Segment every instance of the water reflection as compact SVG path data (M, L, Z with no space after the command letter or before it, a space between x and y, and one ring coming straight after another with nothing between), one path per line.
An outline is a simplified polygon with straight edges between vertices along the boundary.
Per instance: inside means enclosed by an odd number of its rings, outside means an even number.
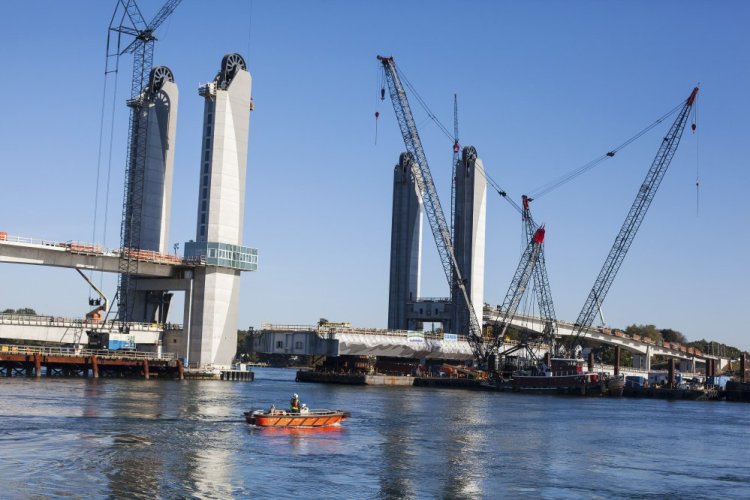
M413 498L417 496L414 486L409 473L416 465L415 454L419 452L413 432L421 409L417 402L416 398L410 397L403 391L399 394L394 390L390 397L384 397L382 411L384 415L398 416L397 423L386 420L380 423L384 440L382 447L382 465L380 477L380 492L381 498Z
M744 497L750 473L737 459L747 450L750 414L742 404L563 398L481 393L434 389L295 385L292 372L289 381L280 376L265 382L260 376L254 383L135 381L109 379L30 381L15 379L0 382L0 497L32 498L274 498L306 495L316 498L425 498L612 497L627 492L635 497L692 497L695 491L711 491L714 497ZM341 426L318 429L258 429L246 425L241 412L251 406L281 401L304 388L305 397L319 405L350 410L353 416ZM705 467L705 456L711 456L712 467ZM680 420L680 433L675 433L674 422ZM288 479L293 478L294 490L289 490Z

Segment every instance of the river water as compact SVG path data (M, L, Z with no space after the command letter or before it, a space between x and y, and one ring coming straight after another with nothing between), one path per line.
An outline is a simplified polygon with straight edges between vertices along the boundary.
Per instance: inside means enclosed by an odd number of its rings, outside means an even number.
M364 387L296 383L294 370L257 368L255 382L126 380L120 379L0 379L0 498L344 498L663 498L750 498L750 405L737 403L558 397L426 388ZM319 430L256 429L244 423L242 412L250 407L284 406L294 391L311 407L349 409L353 417L340 426Z

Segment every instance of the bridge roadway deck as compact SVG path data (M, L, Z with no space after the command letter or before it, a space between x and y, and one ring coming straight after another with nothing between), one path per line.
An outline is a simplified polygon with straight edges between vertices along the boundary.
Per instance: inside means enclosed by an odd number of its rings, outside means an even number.
M620 331L603 328L592 327L582 331L581 338L605 344L617 346L639 354L648 355L661 355L686 360L720 359L715 356L708 355L699 351L690 352L688 348L675 343L662 342L657 344L649 339L640 339L634 338ZM543 331L544 321L539 317L517 314L511 323L515 326L538 332ZM575 324L557 320L558 336L563 337L572 336L575 329ZM494 324L500 315L498 309L494 309L485 307L484 316L485 324Z
M111 251L106 251L95 245L87 245L55 242L22 238L0 239L0 262L71 268L106 272L119 273L121 257L119 250ZM151 257L137 258L138 263L137 276L150 277L177 277L180 270L195 268L198 264L151 252Z
M0 339L7 339L40 341L65 344L79 344L88 342L84 331L95 327L103 332L119 333L119 323L109 322L105 323L101 322L93 323L78 319L70 319L48 316L0 314ZM164 328L155 324L130 323L129 332L134 338L135 345L154 345L159 343Z
M426 332L394 331L374 329L331 327L320 327L316 325L279 325L263 324L259 334L253 338L254 351L269 354L331 356L347 355L403 357L412 358L467 360L473 359L472 349L464 336L433 334ZM584 338L611 345L617 345L645 356L662 355L688 361L704 362L706 358L719 359L709 355L686 352L684 346L673 348L646 342L596 329L590 329L581 334ZM529 329L541 329L542 323L540 318L519 316L512 323ZM557 328L560 336L572 336L573 324L560 322ZM501 346L501 351L514 346L512 341ZM541 357L546 351L540 346L535 349ZM490 323L493 318L486 318Z

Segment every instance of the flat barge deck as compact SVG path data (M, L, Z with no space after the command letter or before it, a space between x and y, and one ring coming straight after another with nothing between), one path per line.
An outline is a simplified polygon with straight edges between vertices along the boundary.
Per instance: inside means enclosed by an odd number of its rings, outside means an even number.
M489 385L484 381L465 378L443 377L426 377L395 375L370 375L362 373L343 373L321 372L310 370L298 370L296 380L301 382L352 385L429 387L480 390L495 392L508 392L559 395L598 396L609 395L605 385L601 383L594 384L585 390L557 391L538 391L520 390L510 384ZM678 400L692 400L715 401L721 400L750 402L750 384L736 383L727 387L730 391L711 388L707 389L689 389L658 387L624 387L622 397Z
M154 378L183 379L186 375L181 361L170 355L132 351L120 351L94 350L75 348L2 345L0 349L0 376L46 377L124 377L149 379Z

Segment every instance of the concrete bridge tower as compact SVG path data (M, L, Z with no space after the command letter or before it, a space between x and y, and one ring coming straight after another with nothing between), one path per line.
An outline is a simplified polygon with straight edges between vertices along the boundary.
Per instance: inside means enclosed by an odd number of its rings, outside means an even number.
M481 159L477 158L477 151L472 145L463 148L461 161L456 171L455 188L454 237L454 248L460 271L465 281L465 285L480 325L483 317L486 211L486 180ZM469 318L464 299L459 289L455 287L452 293L454 304L454 312L453 333L468 334Z
M196 240L185 243L185 259L202 259L206 267L197 267L194 277L188 358L189 365L229 365L236 351L237 319L241 271L253 271L257 269L257 250L242 246L249 117L252 108L251 89L252 80L243 58L238 54L229 54L223 57L220 71L212 82L200 87L199 94L205 98L202 142L201 149Z
M467 334L469 321L462 295L458 289L452 291L452 298L423 298L419 296L420 287L422 232L422 198L412 174L412 157L407 153L403 153L394 173L388 329L421 330L423 323L441 323L447 332ZM484 268L486 204L486 180L483 174L481 162L474 147L466 146L462 154L462 160L456 173L456 195L454 213L454 247L456 258L479 322L483 316Z
M125 199L127 218L137 217L141 219L125 227L125 241L137 242L140 250L168 253L168 243L178 100L178 89L171 71L166 65L152 68L147 87L143 89L140 109L133 111L147 114L146 138L139 137L143 132L136 129L131 138L131 150L143 148L143 152L131 151L131 166L129 173L131 177L142 176L142 193L128 192ZM148 323L165 321L171 296L167 291L140 291L138 278L126 280L127 285L119 290L121 294L129 294L127 301L120 301L130 308L129 321ZM141 155L145 158L140 163L134 159ZM136 189L136 183L131 181L127 184ZM131 239L130 231L138 231ZM140 174L135 170L139 168L144 168Z
M409 303L416 301L419 296L421 263L422 227L422 198L412 174L413 156L406 152L400 155L399 161L394 170L391 246L388 329L416 329L417 325L408 320Z

